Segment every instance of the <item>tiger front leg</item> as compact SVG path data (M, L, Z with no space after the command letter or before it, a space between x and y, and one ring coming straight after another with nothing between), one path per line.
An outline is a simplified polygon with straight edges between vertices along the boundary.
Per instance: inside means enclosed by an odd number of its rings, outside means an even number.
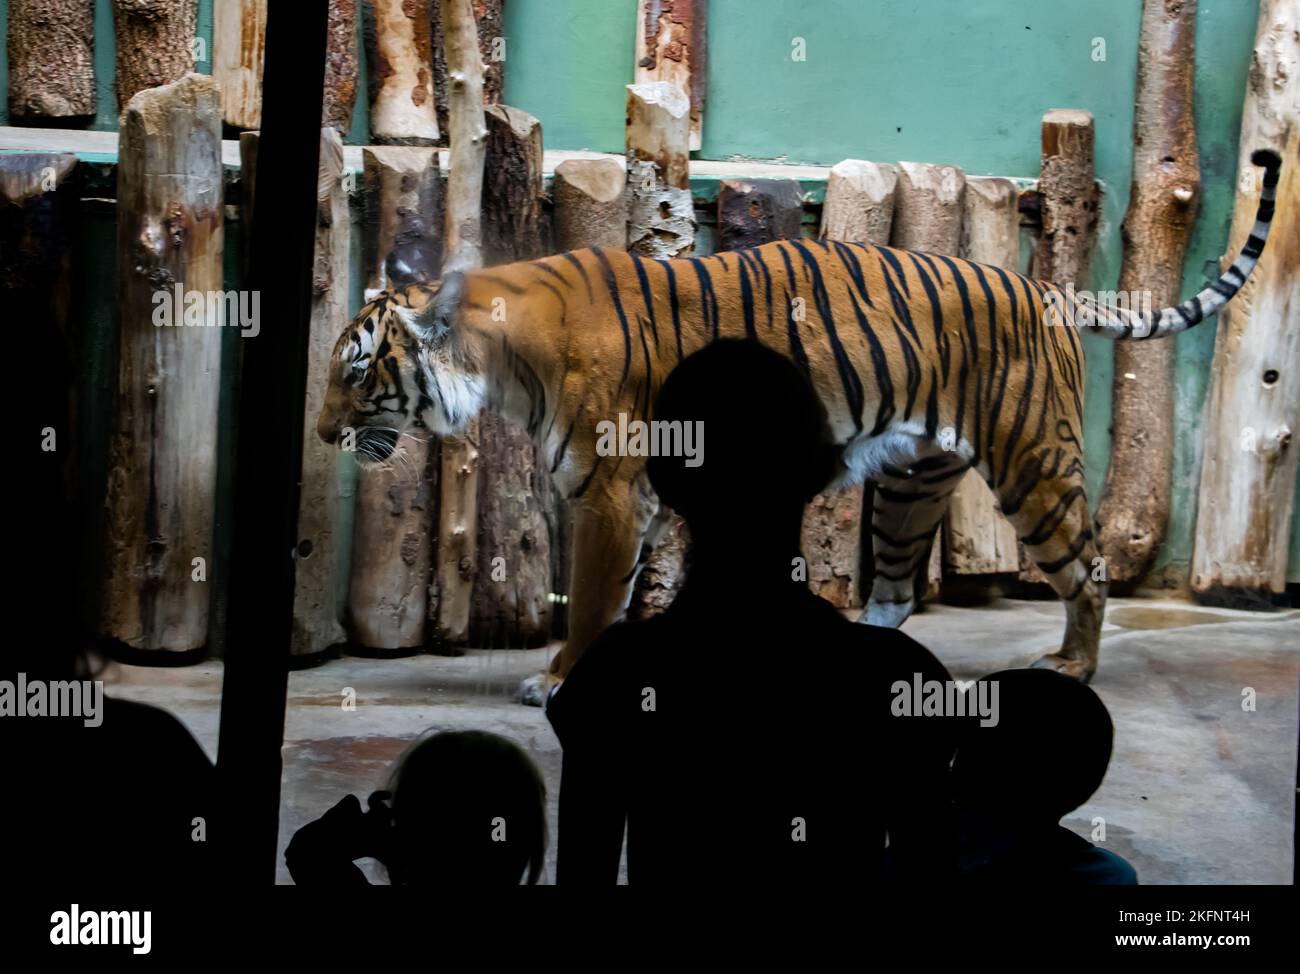
M594 483L588 493L571 504L572 517L568 615L568 637L546 672L527 678L520 689L523 703L541 707L551 691L562 681L590 644L610 625L622 619L629 605L642 558L644 541L660 505L641 474L631 481L617 479L599 487Z

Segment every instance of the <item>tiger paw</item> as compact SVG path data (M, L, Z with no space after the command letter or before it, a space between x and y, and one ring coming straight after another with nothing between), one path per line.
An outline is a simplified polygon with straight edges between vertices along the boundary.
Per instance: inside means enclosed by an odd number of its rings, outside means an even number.
M520 702L526 706L544 707L549 696L554 689L558 687L561 681L554 674L547 672L542 672L522 680L520 687Z
M1031 668L1052 669L1085 684L1090 682L1096 670L1096 662L1090 663L1084 660L1065 657L1059 654L1046 654L1031 664Z

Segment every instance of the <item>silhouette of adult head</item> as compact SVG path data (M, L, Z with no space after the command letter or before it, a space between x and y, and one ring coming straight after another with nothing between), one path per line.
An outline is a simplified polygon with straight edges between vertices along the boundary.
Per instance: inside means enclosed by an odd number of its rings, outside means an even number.
M995 711L998 723L986 727L973 720L964 727L953 764L954 786L958 803L968 811L1009 824L1046 825L1056 822L1081 805L1100 787L1112 752L1113 726L1105 705L1093 690L1066 675L1044 669L1016 669L997 672L980 680L969 692L981 692L980 684L997 684Z
M762 535L776 527L787 532L793 522L797 531L797 512L831 480L838 456L831 445L825 412L806 374L785 357L753 340L719 340L685 358L665 379L652 414L655 422L689 423L703 434L698 466L690 456L659 456L648 459L647 473L658 497L686 519L697 547L712 536L724 535L733 540Z
M527 883L536 883L541 873L547 841L544 782L535 764L516 744L498 735L479 731L447 731L426 736L411 746L398 760L390 779L393 829L391 851L385 862L394 885L496 886L517 884L527 871Z

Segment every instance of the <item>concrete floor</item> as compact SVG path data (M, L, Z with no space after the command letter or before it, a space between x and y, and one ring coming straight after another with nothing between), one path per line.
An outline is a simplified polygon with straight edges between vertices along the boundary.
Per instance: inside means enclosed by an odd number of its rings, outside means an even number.
M1172 600L1112 599L1108 607L1099 674L1092 684L1109 707L1116 727L1115 752L1101 791L1064 823L1088 837L1095 816L1106 819L1107 847L1130 860L1144 884L1288 884L1292 881L1300 666L1300 611L1261 614L1203 608ZM285 769L280 822L282 848L294 831L350 791L363 798L383 781L388 763L418 734L428 729L485 729L518 741L538 761L548 783L553 836L561 753L542 711L513 702L519 680L543 668L549 650L476 651L459 658L427 656L385 661L346 658L291 675L283 755ZM932 606L906 623L905 630L926 645L962 680L1025 664L1057 645L1064 621L1059 603L1001 600L979 607ZM179 670L113 665L106 676L108 694L163 706L177 715L215 759L222 664L211 662ZM1245 687L1256 690L1257 710L1242 711ZM342 710L343 693L355 689L356 711ZM555 875L552 847L545 881ZM1069 728L1061 728L1062 748L1068 747ZM280 881L290 882L281 863Z

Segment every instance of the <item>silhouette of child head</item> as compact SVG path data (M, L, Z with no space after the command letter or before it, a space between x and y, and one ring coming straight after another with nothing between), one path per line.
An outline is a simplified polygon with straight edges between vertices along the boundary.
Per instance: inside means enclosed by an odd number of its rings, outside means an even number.
M1114 729L1105 706L1094 691L1070 677L1047 669L1015 669L995 673L978 682L997 685L997 696L985 698L996 701L997 724L983 727L974 719L964 726L953 764L955 798L962 810L1006 824L1049 825L1083 804L1099 787L1109 762ZM978 684L969 690L972 695L982 690Z
M393 884L416 885L459 883L476 886L515 885L526 872L529 885L540 877L547 842L546 791L542 776L533 761L514 743L498 735L479 731L448 731L421 738L399 758L390 777L392 816L391 850L385 861Z
M777 512L802 506L829 483L835 468L838 453L831 447L825 412L806 374L786 357L754 341L729 339L714 342L685 358L665 379L652 415L655 421L700 424L703 448L696 466L688 456L661 456L649 458L646 471L659 498L689 521L696 535L699 526L744 525L751 530L767 522ZM756 526L750 519L757 515L764 519Z

